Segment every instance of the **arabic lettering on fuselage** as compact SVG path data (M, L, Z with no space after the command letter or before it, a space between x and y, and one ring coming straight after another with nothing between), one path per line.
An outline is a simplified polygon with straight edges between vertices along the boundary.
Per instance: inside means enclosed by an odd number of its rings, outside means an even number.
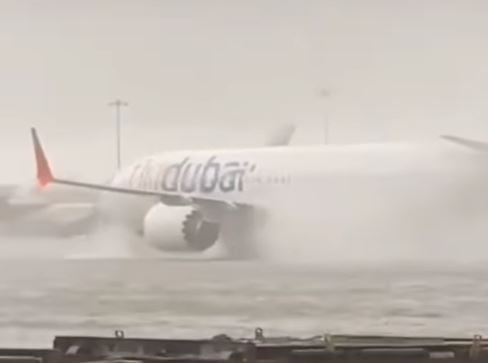
M212 156L205 162L193 162L188 156L179 162L173 163L165 168L161 184L164 191L189 193L197 191L203 193L211 193L215 191L229 192L244 191L244 178L247 173L252 173L255 169L255 165L245 161L218 161L216 156Z

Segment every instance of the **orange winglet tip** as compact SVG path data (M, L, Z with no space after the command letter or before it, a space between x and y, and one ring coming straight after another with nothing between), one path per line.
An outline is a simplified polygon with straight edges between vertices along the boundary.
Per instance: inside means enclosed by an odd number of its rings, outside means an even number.
M41 144L35 128L31 128L32 139L34 148L35 157L37 172L37 180L40 187L44 187L54 181L54 178L52 174L51 169Z

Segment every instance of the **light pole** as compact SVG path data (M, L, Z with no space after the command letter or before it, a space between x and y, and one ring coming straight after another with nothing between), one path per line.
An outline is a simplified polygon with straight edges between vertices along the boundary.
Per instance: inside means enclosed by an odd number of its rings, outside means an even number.
M327 112L327 106L325 110L324 123L324 140L325 144L328 144L330 139L330 129L329 120ZM323 88L319 90L318 94L320 98L324 99L326 104L327 99L331 97L331 91L327 89Z
M116 123L116 145L117 165L117 169L120 170L121 164L121 112L121 108L125 106L128 106L128 103L122 100L118 99L117 99L107 104L111 107L115 107L116 117L115 121Z

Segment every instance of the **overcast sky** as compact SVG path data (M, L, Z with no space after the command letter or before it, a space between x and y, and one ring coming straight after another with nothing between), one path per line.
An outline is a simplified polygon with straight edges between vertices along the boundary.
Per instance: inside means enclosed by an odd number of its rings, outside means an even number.
M2 182L33 177L33 167L28 128L32 125L37 126L56 169L99 181L113 170L115 157L113 111L106 103L119 96L131 104L123 113L124 160L128 161L147 153L178 148L259 145L272 126L293 121L299 126L296 143L322 142L322 120L327 112L331 121L331 141L338 143L433 139L440 133L449 132L488 140L488 1L419 0L415 1L319 1L305 0L247 1L79 0L0 0L0 102ZM332 95L326 100L318 96L320 88L328 88Z

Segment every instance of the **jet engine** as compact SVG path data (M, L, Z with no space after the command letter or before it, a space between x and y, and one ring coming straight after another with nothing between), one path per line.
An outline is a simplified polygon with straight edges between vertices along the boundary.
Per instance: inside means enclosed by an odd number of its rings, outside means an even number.
M191 207L185 206L173 206L169 207L160 203L151 208L144 218L143 231L144 237L153 247L167 252L186 251L200 252L205 250L212 246L218 239L220 232L220 228L219 224L209 222L205 221L201 212Z

